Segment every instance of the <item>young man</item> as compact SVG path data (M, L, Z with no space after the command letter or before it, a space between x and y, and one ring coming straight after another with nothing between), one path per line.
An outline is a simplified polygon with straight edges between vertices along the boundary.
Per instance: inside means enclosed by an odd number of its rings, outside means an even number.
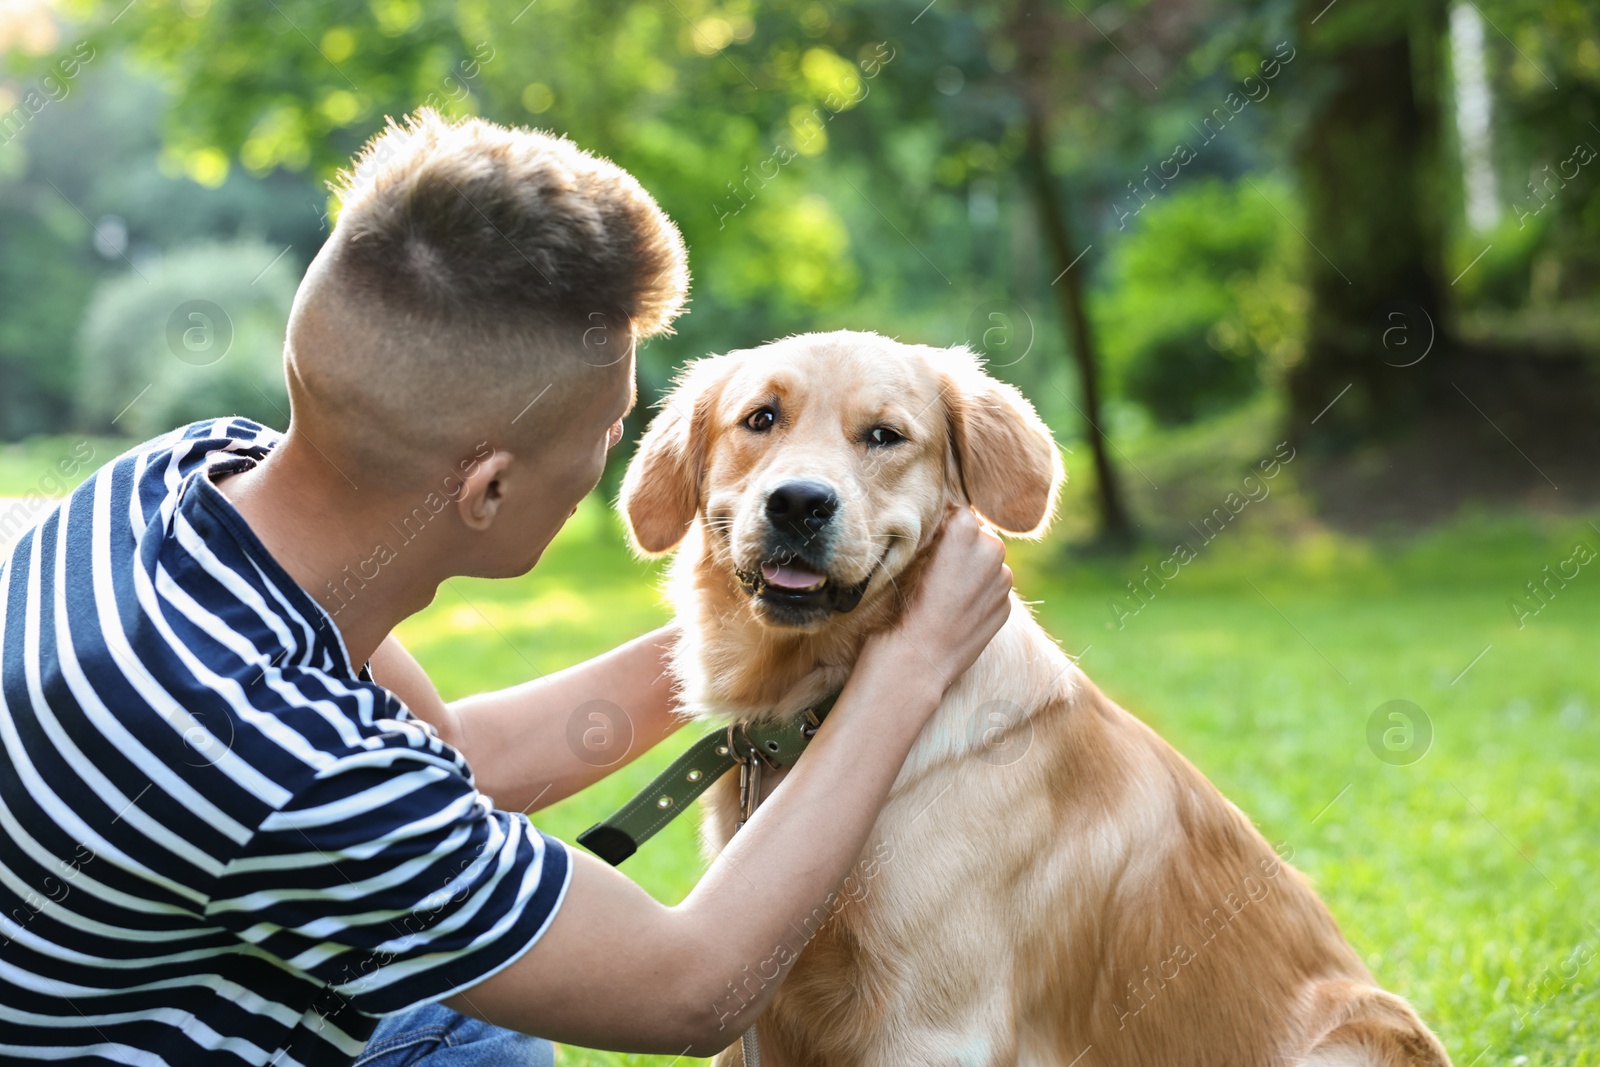
M134 449L101 470L13 548L0 580L0 1059L157 1064L282 1064L550 1062L550 1045L510 1031L600 1048L708 1055L736 1040L775 992L773 981L731 1021L716 1008L746 964L765 959L848 874L911 744L943 693L1001 625L1011 581L998 540L964 510L948 521L922 596L895 630L876 636L808 753L681 905L661 906L617 870L532 828L523 812L576 792L602 775L564 740L573 709L596 698L624 708L642 751L676 728L661 629L587 663L518 687L446 704L390 632L452 576L525 574L598 478L634 396L634 341L667 329L686 295L684 252L677 231L630 175L554 136L423 114L378 136L343 181L340 220L299 287L285 345L292 420L283 436L239 418L191 425Z

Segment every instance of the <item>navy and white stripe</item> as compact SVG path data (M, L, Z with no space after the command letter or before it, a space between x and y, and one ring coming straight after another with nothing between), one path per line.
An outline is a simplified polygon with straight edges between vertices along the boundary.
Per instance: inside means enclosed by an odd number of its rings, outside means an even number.
M460 990L511 963L541 935L563 899L571 872L566 847L480 795L462 757L362 670L354 671L331 617L276 563L208 476L253 465L277 442L276 433L243 418L193 424L134 449L105 466L16 543L0 567L0 1058L76 1063L314 1065L351 1063L379 1017Z

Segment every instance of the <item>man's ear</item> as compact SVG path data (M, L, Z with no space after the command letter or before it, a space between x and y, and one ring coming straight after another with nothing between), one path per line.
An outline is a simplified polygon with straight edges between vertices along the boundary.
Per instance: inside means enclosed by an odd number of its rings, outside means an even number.
M481 532L489 528L498 512L503 499L500 480L513 459L512 453L496 448L464 470L459 491L454 498L457 510L463 522L468 528Z
M960 483L969 502L986 521L1008 536L1042 538L1053 516L1065 472L1053 437L1028 400L1015 388L984 373L976 356L962 346L940 354L938 358L942 374L950 432Z
M671 392L663 399L626 472L617 504L628 524L634 548L643 555L661 555L679 545L698 512L705 464L707 424L722 375L721 357L712 357L691 363L678 378Z

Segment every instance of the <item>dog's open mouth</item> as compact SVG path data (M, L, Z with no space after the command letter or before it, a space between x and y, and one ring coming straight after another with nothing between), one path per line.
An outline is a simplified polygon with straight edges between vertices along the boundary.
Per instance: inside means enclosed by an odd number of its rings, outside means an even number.
M861 581L848 586L838 584L820 568L798 556L764 560L754 570L736 569L735 576L746 593L774 607L807 610L825 610L837 613L849 613L859 604L877 567L873 567Z

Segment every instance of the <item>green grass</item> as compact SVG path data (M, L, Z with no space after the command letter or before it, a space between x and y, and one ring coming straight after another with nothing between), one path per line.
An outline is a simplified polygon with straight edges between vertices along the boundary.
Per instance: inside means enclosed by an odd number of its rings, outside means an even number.
M34 437L21 441L0 444L0 498L61 495L73 488L96 469L137 442L131 439L76 435Z
M1360 541L1314 532L1284 543L1252 530L1248 510L1119 629L1108 603L1143 566L1169 554L1155 549L1133 560L1078 560L1060 543L1013 546L1018 585L1049 629L1109 694L1156 727L1256 821L1270 841L1286 843L1382 983L1410 998L1459 1063L1600 1064L1600 917L1592 893L1600 823L1600 558L1588 565L1521 629L1508 604L1543 567L1567 559L1576 540L1600 551L1600 531L1582 521L1472 518L1404 543ZM628 557L613 518L591 499L530 577L500 583L456 581L400 632L449 697L515 682L595 654L664 620L655 569ZM691 739L682 735L594 788L536 815L537 823L566 840L622 802ZM662 901L680 901L702 871L690 819L680 819L623 869ZM1393 698L1414 702L1433 724L1430 750L1409 766L1381 763L1367 744L1368 719ZM666 1066L672 1059L563 1049L558 1063Z

